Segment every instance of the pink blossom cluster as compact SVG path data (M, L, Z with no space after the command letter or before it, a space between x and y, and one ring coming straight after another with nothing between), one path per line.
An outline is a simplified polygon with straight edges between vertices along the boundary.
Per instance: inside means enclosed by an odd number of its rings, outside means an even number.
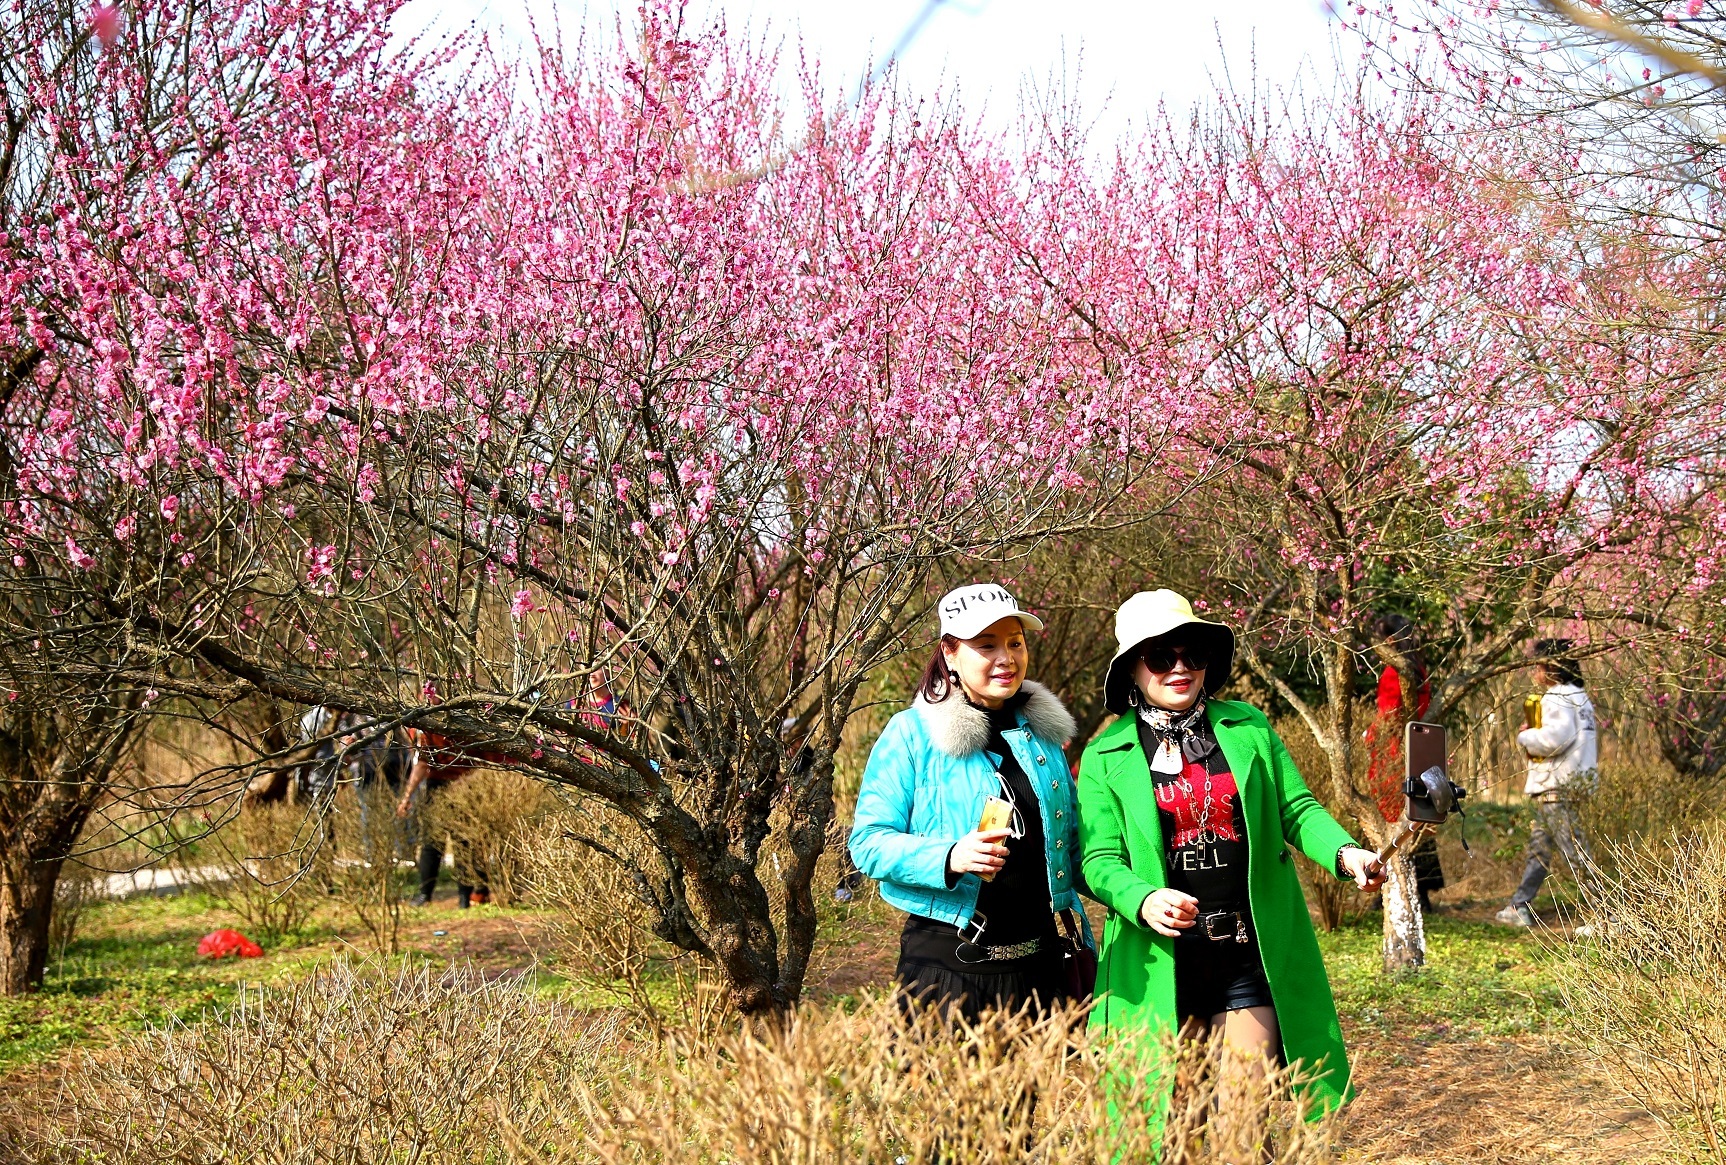
M77 546L150 528L199 569L196 532L268 513L294 531L305 486L346 491L358 507L380 505L390 464L411 443L447 526L423 550L476 539L507 569L535 554L533 527L614 506L663 568L687 559L710 528L737 527L791 477L805 505L842 507L863 489L907 528L996 495L1038 495L1080 484L1101 424L1103 376L1049 321L1048 290L995 238L962 188L961 171L994 148L955 125L918 125L914 111L873 98L860 109L818 115L792 135L780 127L771 60L712 35L689 41L665 14L650 10L641 49L592 62L545 53L524 93L473 51L469 83L449 90L438 66L390 47L387 6L334 0L224 5L195 28L183 85L203 98L163 117L152 107L134 54L106 50L168 19L169 4L100 13L104 36L84 49L100 79L101 110L63 98L49 52L30 64L46 130L62 142L51 212L0 241L0 277L14 296L0 345L43 356L30 379L43 424L19 449L20 532L38 543L58 532L75 567L95 561ZM378 550L302 534L305 584L327 594ZM243 61L253 84L225 84Z
M273 563L313 600L413 593L446 614L475 579L496 587L514 622L547 610L630 637L635 616L592 598L624 583L668 604L721 564L748 559L754 602L823 567L943 552L1015 530L1025 515L1132 481L1135 506L1188 496L1196 520L1272 525L1285 568L1345 575L1449 551L1502 570L1609 547L1626 563L1669 550L1679 516L1710 546L1723 530L1718 504L1698 496L1710 470L1696 347L1671 321L1711 269L1701 258L1600 241L1515 197L1516 163L1441 132L1429 107L1348 111L1309 128L1234 110L1206 130L1153 129L1103 167L1069 134L1017 151L949 115L881 91L789 121L773 55L650 6L639 40L575 58L545 47L517 74L473 44L423 56L390 40L391 6L358 0L218 1L192 19L177 108L157 108L137 39L173 24L181 5L147 0L99 13L79 50L98 84L71 88L52 34L24 66L50 167L39 206L0 236L0 346L26 375L9 408L36 421L17 443L11 546L83 572L157 548L161 572L236 578L238 562ZM1421 514L1418 546L1395 516Z

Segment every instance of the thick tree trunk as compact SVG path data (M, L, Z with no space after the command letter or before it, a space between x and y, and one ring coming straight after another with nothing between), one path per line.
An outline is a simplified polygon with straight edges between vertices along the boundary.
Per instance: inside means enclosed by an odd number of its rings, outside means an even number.
M780 771L778 742L760 752L761 762L749 781L737 778L724 782L734 787L787 791L781 813L770 796L740 800L723 829L702 831L703 845L678 847L682 878L699 921L694 947L715 960L735 1009L746 1017L776 1017L786 1015L800 1000L816 936L818 918L812 883L834 813L831 754L804 747L793 754L787 774ZM773 878L782 894L782 910L777 917L767 879ZM724 838L722 846L709 842L716 832Z
M769 894L757 867L730 852L712 861L706 869L686 868L687 884L705 922L706 943L724 979L733 1005L745 1016L781 1015L796 1005L801 995L816 935L817 916L812 882L832 815L830 775L817 783L827 796L812 798L791 830L789 860L775 863L785 900L783 927L776 926Z
M62 866L94 808L101 799L128 743L134 738L138 723L131 709L116 701L93 712L89 704L78 705L67 692L45 712L13 705L0 721L0 990L11 996L36 989L45 974L55 889Z
M727 868L715 879L705 871L689 870L689 885L707 920L707 942L725 980L733 1006L744 1016L772 1015L788 1009L796 1000L785 996L780 981L780 955L768 894L754 870L738 859L723 862Z
M55 890L62 864L60 856L44 861L32 861L33 854L9 852L0 855L0 993L10 996L20 995L39 988L45 974Z
M1388 862L1388 877L1382 891L1383 917L1383 969L1387 974L1419 968L1424 965L1425 949L1424 921L1419 906L1416 873L1412 859L1405 847Z
M785 901L785 948L782 959L779 994L793 1004L800 998L816 936L818 917L813 885L817 864L826 849L834 813L832 760L830 755L816 758L802 771L803 783L791 805L785 835L790 857L780 874Z

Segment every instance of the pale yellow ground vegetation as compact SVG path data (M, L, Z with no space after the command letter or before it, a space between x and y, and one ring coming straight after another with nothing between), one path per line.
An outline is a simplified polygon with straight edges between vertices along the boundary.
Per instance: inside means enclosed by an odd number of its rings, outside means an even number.
M554 994L528 973L401 969L398 961L334 965L200 1021L148 1032L66 1061L28 1108L29 1141L12 1149L28 1163L534 1162L550 1165L1133 1161L1303 1163L1341 1160L1574 1160L1552 1145L1574 1104L1549 1092L1525 1114L1508 1099L1571 1082L1602 1103L1638 1105L1663 1122L1673 1159L1726 1161L1726 1034L1718 995L1726 978L1726 839L1714 791L1676 778L1649 750L1615 747L1586 819L1601 865L1593 882L1555 881L1566 918L1593 924L1594 938L1552 944L1574 1025L1564 1033L1504 1043L1484 1073L1474 1043L1368 1050L1361 1077L1372 1095L1345 1120L1304 1121L1285 1071L1255 1072L1215 1044L1124 1046L1087 1038L1081 1016L991 1017L975 1029L957 1028L862 987L885 977L848 979L828 964L857 957L844 932L819 941L811 983L830 980L782 1025L742 1022L695 960L654 935L643 897L664 892L653 849L613 811L515 774L478 772L446 791L423 827L452 840L466 881L489 881L498 900L533 904L538 958L569 982ZM199 864L220 867L208 887L245 926L265 932L294 929L310 901L335 899L387 958L396 945L408 837L381 799L362 828L356 790L344 789L326 816L295 806L247 806L199 846ZM1450 898L1502 896L1520 871L1519 840L1494 834L1483 812L1472 856L1444 841ZM1308 886L1326 927L1368 908L1367 899L1327 878ZM840 821L816 883L827 902L846 829ZM1403 1063L1424 1060L1421 1105L1404 1096ZM1308 773L1323 773L1306 734L1284 733ZM1474 1106L1480 1121L1451 1120L1455 1105ZM1576 1035L1597 1063L1582 1074Z
M626 1038L616 1012L574 1012L519 981L425 972L385 974L363 966L340 965L280 991L256 994L219 1019L151 1032L80 1061L51 1105L35 1161L132 1163L337 1162L759 1163L1112 1161L1251 1162L1271 1146L1276 1160L1298 1164L1329 1160L1330 1121L1304 1122L1284 1072L1244 1065L1218 1044L1107 1045L1085 1038L1075 1012L1038 1020L993 1016L975 1028L956 1028L925 1012L908 1017L892 996L868 996L852 1008L806 1007L782 1025L717 1024L650 1042Z
M1714 820L1658 837L1605 846L1602 872L1581 884L1581 917L1593 934L1564 945L1557 966L1577 1031L1617 1087L1662 1122L1669 1131L1676 1158L1726 1162L1726 955L1726 822Z

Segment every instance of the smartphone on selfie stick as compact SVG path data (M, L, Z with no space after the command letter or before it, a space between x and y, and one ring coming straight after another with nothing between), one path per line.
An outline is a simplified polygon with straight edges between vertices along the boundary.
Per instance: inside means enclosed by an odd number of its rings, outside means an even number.
M1393 841L1377 853L1380 866L1408 841L1434 831L1454 812L1460 812L1460 801L1467 794L1464 789L1450 780L1448 773L1447 731L1443 725L1412 721L1407 724L1405 734L1405 824Z

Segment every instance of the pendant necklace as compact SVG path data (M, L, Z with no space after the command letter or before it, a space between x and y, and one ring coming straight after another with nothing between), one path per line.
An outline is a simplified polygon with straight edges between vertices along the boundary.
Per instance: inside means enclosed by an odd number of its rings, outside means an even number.
M1208 841L1214 841L1218 839L1212 827L1212 807L1214 803L1212 774L1209 765L1209 759L1207 756L1205 763L1204 794L1199 813L1199 826L1202 838Z
M1180 749L1173 739L1162 739L1150 765L1153 771L1168 775L1179 775L1184 769L1184 758Z

